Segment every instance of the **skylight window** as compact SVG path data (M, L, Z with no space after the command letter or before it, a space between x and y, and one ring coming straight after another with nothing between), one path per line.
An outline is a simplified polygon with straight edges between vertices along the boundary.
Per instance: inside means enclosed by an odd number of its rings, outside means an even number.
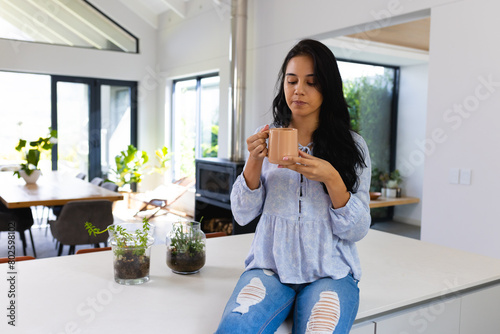
M82 0L0 0L0 38L58 45L117 51L132 53L138 53L138 39L109 18L86 1Z

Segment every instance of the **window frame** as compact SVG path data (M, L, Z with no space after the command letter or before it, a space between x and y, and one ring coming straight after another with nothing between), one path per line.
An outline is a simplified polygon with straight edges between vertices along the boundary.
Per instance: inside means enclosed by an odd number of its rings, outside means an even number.
M170 139L172 148L175 148L177 139L175 125L175 102L176 84L180 82L188 81L192 80L196 80L196 104L195 127L196 131L195 148L195 159L201 158L202 152L201 145L201 141L200 130L201 126L200 122L201 118L201 83L202 79L214 77L220 77L220 72L208 72L210 73L201 74L197 75L178 78L172 81L171 103L170 124L170 131L171 137ZM172 160L172 178L175 179L176 161L175 156Z

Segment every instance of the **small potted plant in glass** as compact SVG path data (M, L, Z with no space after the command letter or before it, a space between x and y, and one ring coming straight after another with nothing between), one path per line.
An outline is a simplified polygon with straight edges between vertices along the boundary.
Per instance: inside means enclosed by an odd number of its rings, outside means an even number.
M117 283L127 285L132 285L141 284L149 281L150 261L151 247L154 241L153 232L155 227L148 223L150 222L145 218L142 223L126 223L111 225L105 230L101 231L88 222L84 225L88 231L89 235L95 235L108 231L110 237L109 241L112 247L114 258L113 264L114 266L114 278Z
M201 222L187 221L175 222L171 231L167 236L166 246L167 250L166 262L168 266L174 273L181 274L191 274L196 273L205 265L206 255L205 247L206 243L206 237L200 226Z
M41 174L41 170L38 167L42 151L47 150L49 152L57 141L57 131L49 128L49 134L45 137L40 137L38 140L29 142L29 148L26 148L28 141L21 139L15 149L20 152L23 151L26 162L20 165L20 169L13 173L19 177L21 177L25 180L27 184L35 184Z

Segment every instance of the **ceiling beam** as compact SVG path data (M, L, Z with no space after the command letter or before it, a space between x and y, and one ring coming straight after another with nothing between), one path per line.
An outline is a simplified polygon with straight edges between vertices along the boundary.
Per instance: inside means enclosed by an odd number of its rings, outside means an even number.
M72 14L75 18L83 23L100 36L118 46L121 50L129 52L135 52L137 48L135 39L109 19L105 17L98 11L82 2L74 1L68 1L54 0L58 4L68 12Z
M162 2L183 19L186 17L186 1L182 0L161 0Z
M120 0L122 3L136 14L148 24L155 29L159 28L158 27L158 15L152 11L150 10L139 1L135 0Z
M75 36L72 34L65 34L65 30L61 30L61 27L53 21L48 19L40 12L38 8L33 7L30 3L23 1L4 0L0 2L4 4L2 6L3 14L10 14L11 19L11 23L15 25L26 34L32 36L34 41L40 41L52 44L75 45ZM81 40L78 40L79 43L85 43ZM84 46L89 44L80 44Z

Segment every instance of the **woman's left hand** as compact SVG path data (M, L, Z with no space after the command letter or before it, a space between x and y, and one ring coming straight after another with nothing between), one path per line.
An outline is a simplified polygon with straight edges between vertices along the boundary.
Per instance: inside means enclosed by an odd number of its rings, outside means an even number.
M337 171L328 161L318 158L299 150L299 157L287 156L283 158L283 160L293 162L293 164L287 165L279 165L278 168L287 168L295 171L303 175L307 178L311 180L327 183L333 179L338 173Z
M299 150L299 157L288 156L283 158L283 160L293 162L293 164L287 165L279 165L278 168L287 168L295 171L305 176L307 179L324 183L331 199L333 208L339 208L345 206L350 197L350 193L347 190L345 184L337 170L327 161L313 156Z

